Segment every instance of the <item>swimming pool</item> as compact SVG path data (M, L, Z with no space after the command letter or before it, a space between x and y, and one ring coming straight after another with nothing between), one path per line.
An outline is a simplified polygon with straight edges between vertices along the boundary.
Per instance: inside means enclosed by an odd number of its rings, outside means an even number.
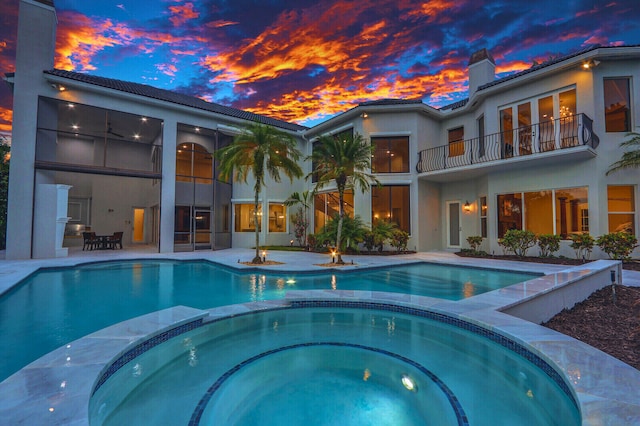
M283 298L288 290L329 289L367 290L406 293L452 300L458 300L534 278L539 275L486 269L445 266L431 263L417 263L394 267L341 273L325 273L321 274L241 272L206 261L147 260L97 263L70 268L45 269L34 274L0 298L0 353L7 354L0 368L0 381L39 357L71 341L108 326L137 316L173 306L181 305L204 309L252 301Z
M569 387L551 366L521 345L492 331L443 314L377 303L339 303L329 302L293 302L289 308L253 312L220 319L181 334L139 355L97 382L89 407L91 424L222 424L270 426L284 424L399 425L480 425L513 424L570 426L580 424L580 415Z

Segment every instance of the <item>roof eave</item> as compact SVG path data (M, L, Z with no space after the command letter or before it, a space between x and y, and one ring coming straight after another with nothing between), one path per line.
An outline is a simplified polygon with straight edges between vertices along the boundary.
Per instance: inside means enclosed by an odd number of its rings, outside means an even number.
M220 122L233 123L234 125L245 126L253 121L230 115L169 101L132 93L86 82L43 72L44 78L49 82L53 84L59 84L69 88L76 88L81 90L122 99L159 107L167 108L192 114L197 114L204 118L211 119L216 116ZM306 128L295 130L277 126L273 126L291 135L300 136Z

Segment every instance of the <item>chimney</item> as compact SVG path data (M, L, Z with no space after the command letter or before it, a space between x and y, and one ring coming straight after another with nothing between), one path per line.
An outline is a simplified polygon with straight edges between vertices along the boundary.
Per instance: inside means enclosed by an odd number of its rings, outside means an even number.
M495 80L495 62L489 51L485 48L484 48L472 54L469 61L468 70L469 99L477 91L478 87L491 82Z

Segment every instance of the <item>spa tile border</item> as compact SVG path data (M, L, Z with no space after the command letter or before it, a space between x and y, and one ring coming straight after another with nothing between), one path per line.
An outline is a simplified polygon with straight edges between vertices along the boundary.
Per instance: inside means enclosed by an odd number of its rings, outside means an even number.
M570 387L559 373L546 361L519 343L498 333L467 321L437 312L391 304L383 303L351 301L296 300L291 300L291 308L309 308L313 307L332 308L354 308L389 311L421 317L454 326L488 339L521 356L544 372L550 379L554 381L569 398L576 408L580 411L579 405Z
M127 351L113 362L109 366L101 375L97 381L91 393L92 397L104 383L119 370L128 363L139 356L162 343L189 331L199 328L203 323L203 319L200 318L196 320L165 331L153 337L138 344L131 349Z
M432 372L420 364L410 359L395 353L369 346L339 342L312 342L308 343L295 344L270 350L254 356L238 364L223 374L205 393L196 407L188 424L190 426L199 426L204 412L214 394L226 380L241 369L258 360L273 354L288 350L306 347L325 346L332 346L353 348L370 351L394 358L412 366L431 379L445 395L456 416L458 426L469 426L469 420L463 408L458 399L448 386Z

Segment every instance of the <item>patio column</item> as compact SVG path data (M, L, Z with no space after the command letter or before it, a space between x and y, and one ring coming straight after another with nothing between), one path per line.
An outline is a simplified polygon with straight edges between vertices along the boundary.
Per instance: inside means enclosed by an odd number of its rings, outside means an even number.
M174 120L165 120L163 124L162 176L162 185L160 215L160 253L171 253L174 249L175 201L176 162L177 134L177 122Z

